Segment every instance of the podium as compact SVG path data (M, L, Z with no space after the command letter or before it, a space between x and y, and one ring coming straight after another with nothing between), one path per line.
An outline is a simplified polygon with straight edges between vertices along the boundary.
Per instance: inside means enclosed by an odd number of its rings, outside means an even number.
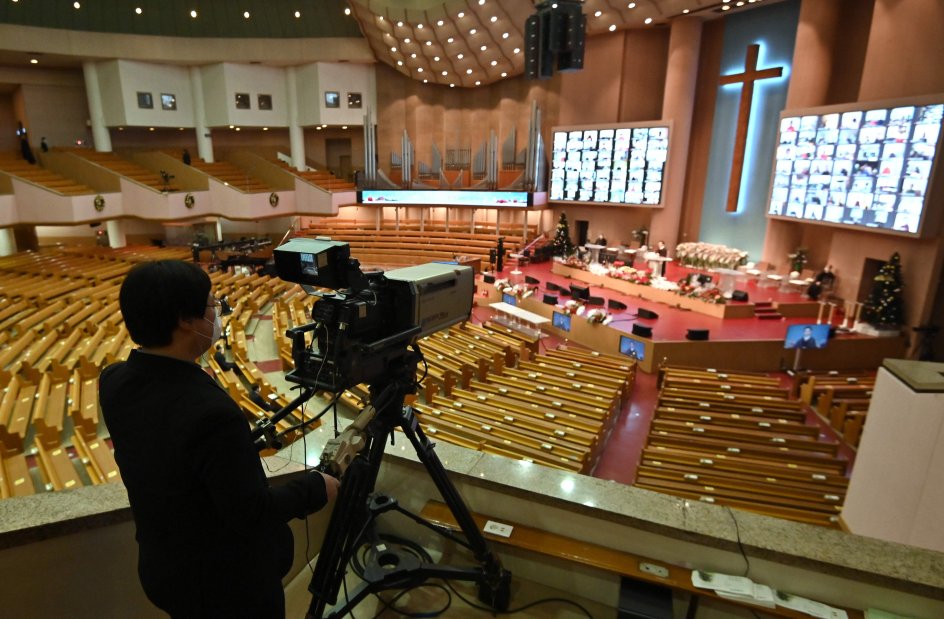
M733 269L721 268L717 268L712 270L719 275L718 287L721 291L723 297L730 299L737 286L737 280L743 276L743 272Z
M656 275L660 277L664 277L665 267L665 263L672 261L672 258L660 256L660 255L654 252L645 253L644 259L646 262L653 275Z
M605 245L587 243L583 246L590 251L591 255L590 263L599 263L599 255L601 250L606 249Z

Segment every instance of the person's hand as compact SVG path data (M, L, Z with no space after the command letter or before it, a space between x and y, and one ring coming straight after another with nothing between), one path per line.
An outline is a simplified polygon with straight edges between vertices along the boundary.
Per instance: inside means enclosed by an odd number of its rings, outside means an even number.
M325 485L327 498L329 503L336 499L340 485L340 481L333 476L322 473L318 473L323 477Z

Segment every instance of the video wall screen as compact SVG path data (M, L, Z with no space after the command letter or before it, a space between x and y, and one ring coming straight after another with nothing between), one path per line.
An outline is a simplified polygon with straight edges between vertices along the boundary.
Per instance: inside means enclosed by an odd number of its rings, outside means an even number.
M928 105L903 105L847 111L828 111L805 115L783 115L780 124L779 139L768 211L772 217L911 234L919 234L925 212L926 200L938 147L944 104L937 103Z
M662 202L665 168L668 151L669 128L665 126L635 126L625 127L572 129L554 128L549 195L549 201L659 206Z

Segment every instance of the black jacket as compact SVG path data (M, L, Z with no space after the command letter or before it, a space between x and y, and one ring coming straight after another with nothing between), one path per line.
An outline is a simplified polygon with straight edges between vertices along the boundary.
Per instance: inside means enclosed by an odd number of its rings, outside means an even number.
M258 453L251 442L248 422L234 401L197 364L133 350L127 361L108 366L100 376L100 401L135 520L139 547L139 575L149 599L175 617L204 616L284 616L281 577L291 569L294 543L287 522L320 509L327 501L322 476L310 473L279 487L269 488Z

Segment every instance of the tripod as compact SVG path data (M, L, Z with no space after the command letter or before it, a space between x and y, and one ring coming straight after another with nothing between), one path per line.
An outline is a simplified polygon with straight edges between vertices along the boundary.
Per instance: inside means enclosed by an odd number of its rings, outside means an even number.
M328 607L334 605L346 571L346 566L375 525L376 517L388 511L397 511L471 551L480 566L461 568L425 563L411 553L387 546L374 539L367 556L364 580L347 599L345 605L331 613L329 617L343 617L371 593L415 586L430 578L472 581L477 583L479 600L497 610L506 610L509 602L511 573L504 569L477 526L458 492L451 482L431 443L424 434L411 408L404 406L405 395L414 391L414 376L419 354L405 353L382 380L370 383L371 406L367 407L341 436L348 442L348 453L339 457L349 459L334 509L309 587L312 598L307 616L321 619ZM394 498L381 494L373 494L386 444L396 428L400 429L413 446L418 457L459 525L465 540L401 508ZM313 394L314 389L309 389L265 424L269 427ZM337 474L336 462L327 462L323 454L320 468L323 472ZM266 434L264 430L257 430L257 437Z

